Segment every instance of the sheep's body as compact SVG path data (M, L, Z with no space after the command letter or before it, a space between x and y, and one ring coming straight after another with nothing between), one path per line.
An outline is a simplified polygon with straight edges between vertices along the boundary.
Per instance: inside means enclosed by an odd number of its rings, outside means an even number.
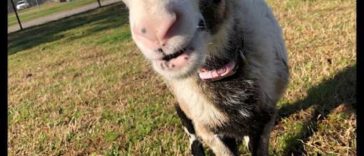
M194 155L203 155L203 150L198 138L208 145L216 155L235 155L238 153L235 140L239 140L246 136L250 137L250 145L253 155L267 155L269 138L270 132L275 120L276 112L275 106L286 87L288 80L288 72L286 52L281 30L270 9L263 0L230 0L226 1L222 0L222 2L218 1L214 10L210 8L206 9L200 4L201 13L207 24L211 37L210 43L206 47L206 53L199 65L209 70L213 70L219 68L225 64L231 62L236 62L235 73L218 81L205 81L200 78L195 69L181 77L177 78L170 76L155 68L159 72L165 77L166 82L174 94L178 102L177 108L177 112L191 138L191 150ZM209 0L200 0L200 3L205 3Z

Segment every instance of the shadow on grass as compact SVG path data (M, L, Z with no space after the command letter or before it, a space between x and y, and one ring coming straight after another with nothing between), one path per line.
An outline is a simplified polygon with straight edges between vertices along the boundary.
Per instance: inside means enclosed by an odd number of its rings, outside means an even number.
M94 24L94 26L89 29L85 30L81 35L68 37L66 41L70 41L96 33L105 30L120 27L128 22L128 13L125 6L121 3L117 3L110 6L100 8L83 13L45 24L20 31L8 34L8 56L16 53L20 51L28 49L44 43L51 42L61 39L66 37L62 32L89 24Z
M306 120L303 125L304 125L303 129L295 136L287 140L288 146L284 151L284 155L302 155L306 153L303 146L303 143L308 141L309 137L313 135L317 130L318 122L326 118L330 112L341 104L348 104L353 106L354 110L356 110L356 65L353 65L339 72L336 76L331 79L327 80L316 86L308 90L308 96L304 99L296 102L296 103L283 106L279 111L280 116L278 120L289 116L301 110L307 109L312 106L314 110L310 119ZM303 142L299 141L302 140Z

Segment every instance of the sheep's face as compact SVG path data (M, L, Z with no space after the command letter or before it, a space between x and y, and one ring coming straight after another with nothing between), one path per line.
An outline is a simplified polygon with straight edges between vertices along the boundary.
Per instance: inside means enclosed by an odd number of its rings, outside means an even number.
M208 53L208 45L215 34L219 31L222 24L226 17L227 12L225 0L122 0L129 9L129 17L131 30L133 39L138 47L147 59L151 61L153 68L159 73L167 78L174 79L184 78L196 72L203 63Z

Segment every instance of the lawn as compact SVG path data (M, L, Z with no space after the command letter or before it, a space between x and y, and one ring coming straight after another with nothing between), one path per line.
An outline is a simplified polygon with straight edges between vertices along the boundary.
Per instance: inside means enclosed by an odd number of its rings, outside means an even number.
M97 0L73 0L73 1L65 3L51 2L47 2L41 5L38 6L40 7L35 6L31 8L18 11L19 19L20 17L21 22L24 22L32 20L41 17L60 12L62 11L74 9L85 5L97 2ZM15 13L12 13L8 15L8 26L12 26L13 25L18 24L16 18Z
M37 27L9 34L8 38L9 80L9 97L8 110L9 134L8 147L9 155L188 155L188 137L184 133L173 107L175 101L159 76L155 74L131 40L126 8L119 3ZM278 1L268 0L283 29L288 51L291 80L286 93L279 103L280 115L273 130L270 142L270 154L275 155L305 154L310 155L356 155L356 71L355 0L307 0L286 0ZM244 155L249 155L243 144L240 148Z

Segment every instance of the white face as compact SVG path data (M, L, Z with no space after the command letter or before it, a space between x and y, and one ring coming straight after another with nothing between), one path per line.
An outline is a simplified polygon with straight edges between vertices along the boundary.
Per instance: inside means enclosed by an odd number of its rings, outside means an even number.
M200 10L200 0L122 0L129 7L129 16L132 38L138 47L147 59L151 61L154 69L163 76L170 79L175 79L184 78L197 71L197 70L204 62L210 35L211 34L204 30L205 20Z

